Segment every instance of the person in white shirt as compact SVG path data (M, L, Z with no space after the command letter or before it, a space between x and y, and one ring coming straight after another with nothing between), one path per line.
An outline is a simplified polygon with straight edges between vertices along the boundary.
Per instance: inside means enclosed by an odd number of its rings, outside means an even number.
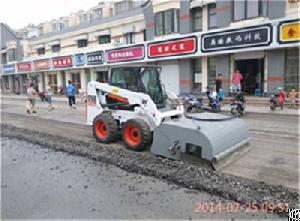
M35 102L37 94L36 90L34 88L34 84L32 83L30 83L29 88L27 90L27 95L29 104L27 108L27 112L28 114L32 113L36 113L35 106Z
M54 106L52 104L52 99L53 91L50 85L50 82L49 82L45 89L45 93L48 104L48 111L50 111L54 109Z

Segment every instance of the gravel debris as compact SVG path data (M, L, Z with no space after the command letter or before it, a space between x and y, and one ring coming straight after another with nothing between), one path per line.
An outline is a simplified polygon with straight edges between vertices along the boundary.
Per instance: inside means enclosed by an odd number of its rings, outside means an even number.
M33 143L45 147L50 148L56 151L61 151L76 155L90 158L94 160L114 165L126 171L151 176L179 185L192 189L202 191L244 204L251 203L256 203L260 208L266 203L270 203L277 205L280 203L287 203L290 208L299 208L299 193L295 190L280 185L276 186L267 184L267 183L221 173L209 169L187 164L180 161L176 161L158 157L152 154L144 154L140 152L131 151L125 148L114 148L117 144L109 144L91 143L81 140L72 140L65 137L17 127L1 123L1 137L15 138ZM280 215L288 215L285 213L279 213L276 208L274 212Z

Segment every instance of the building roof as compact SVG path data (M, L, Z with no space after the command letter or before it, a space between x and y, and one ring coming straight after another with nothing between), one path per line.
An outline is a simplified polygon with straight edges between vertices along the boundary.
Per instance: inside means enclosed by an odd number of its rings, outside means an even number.
M36 41L51 37L58 35L64 34L70 32L74 32L83 29L103 24L110 22L127 18L131 16L135 16L138 15L143 14L142 9L141 7L137 7L133 9L132 10L123 12L112 16L96 19L92 21L87 23L83 23L77 26L74 26L63 29L62 30L48 33L47 34L32 38L31 40L34 41Z

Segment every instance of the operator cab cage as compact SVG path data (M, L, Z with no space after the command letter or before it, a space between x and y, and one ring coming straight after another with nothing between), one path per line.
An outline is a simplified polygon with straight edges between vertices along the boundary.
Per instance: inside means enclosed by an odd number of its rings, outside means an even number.
M160 79L161 67L155 66L145 65L147 66L133 66L111 67L110 79L109 84L117 87L135 92L141 92L149 95L158 108L165 108L165 102L166 94L161 83Z

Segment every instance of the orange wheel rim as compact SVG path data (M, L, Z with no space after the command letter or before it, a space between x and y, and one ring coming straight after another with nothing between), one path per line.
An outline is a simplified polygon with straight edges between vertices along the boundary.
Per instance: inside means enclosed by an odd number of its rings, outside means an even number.
M134 146L140 143L142 138L141 133L138 127L131 125L130 125L125 128L125 139L128 144L132 146Z
M99 119L96 123L95 128L96 134L99 138L103 139L107 137L108 132L107 131L106 125L105 125L104 121L100 120Z

